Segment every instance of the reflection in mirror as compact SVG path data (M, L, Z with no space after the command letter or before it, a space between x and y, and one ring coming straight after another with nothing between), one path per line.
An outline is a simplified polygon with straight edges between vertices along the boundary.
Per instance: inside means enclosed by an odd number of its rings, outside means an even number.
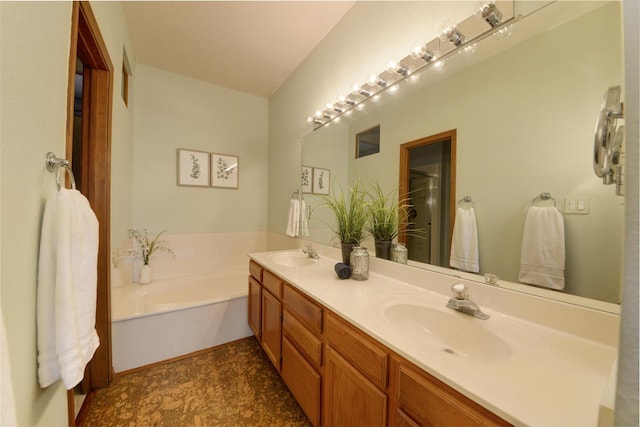
M488 37L479 43L474 54L458 54L449 58L442 69L427 69L415 85L405 81L394 96L386 96L338 124L332 123L306 136L303 141L303 164L331 169L333 178L343 185L349 185L357 178L376 181L388 192L399 186L400 145L451 129L457 131L457 166L453 202L467 195L472 197L477 218L480 268L478 280L488 273L498 275L501 285L548 296L568 294L618 304L623 254L623 199L614 195L592 172L593 132L603 93L608 87L623 84L620 2L607 2L555 2L520 20L507 38ZM565 288L563 292L542 290L525 285L517 285L524 220L533 199L543 192L551 192L563 215L566 245ZM332 236L327 224L332 224L331 212L318 207L321 203L310 194L306 201L314 208L310 224L310 240L330 245ZM380 153L362 158L354 159L354 134L381 124ZM565 208L581 200L588 202L588 209L576 214ZM428 264L414 263L418 267L431 268ZM365 246L373 247L373 242L365 242Z
M380 149L380 127L379 125L356 134L356 158L364 157L370 155L378 153Z
M407 231L398 237L401 242L406 241L410 260L445 267L449 266L449 257L453 216L453 196L455 192L456 150L456 131L452 130L400 145L400 194L406 195L410 206Z

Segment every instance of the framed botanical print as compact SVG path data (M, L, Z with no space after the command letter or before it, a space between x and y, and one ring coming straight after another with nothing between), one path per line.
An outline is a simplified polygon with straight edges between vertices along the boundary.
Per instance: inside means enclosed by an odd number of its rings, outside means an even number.
M328 195L330 186L330 169L313 168L313 193L315 194Z
M302 166L301 184L302 192L305 193L312 193L313 168L308 166Z
M235 156L213 153L211 155L211 165L212 169L211 178L211 187L224 188L237 189L239 186L239 157Z
M177 185L182 186L208 187L210 175L209 158L209 153L200 151L181 149L177 149Z

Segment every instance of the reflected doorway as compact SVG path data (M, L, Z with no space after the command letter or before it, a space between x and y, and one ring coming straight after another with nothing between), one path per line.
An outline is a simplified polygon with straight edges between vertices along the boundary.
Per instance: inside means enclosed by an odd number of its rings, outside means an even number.
M406 244L410 260L444 267L448 267L455 206L456 131L452 130L404 144L400 146L400 192L411 206L409 213L409 224L402 228L399 239Z

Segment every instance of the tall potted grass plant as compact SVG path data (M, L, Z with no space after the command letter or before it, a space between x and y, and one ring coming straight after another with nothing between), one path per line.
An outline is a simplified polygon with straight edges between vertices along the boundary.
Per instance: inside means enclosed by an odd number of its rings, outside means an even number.
M325 206L329 207L334 213L336 220L336 225L331 227L341 244L343 262L349 265L349 258L352 248L360 243L366 235L366 226L368 221L369 213L367 206L367 194L366 190L357 179L353 186L349 188L345 191L341 186L337 192L334 184L331 196L323 196Z

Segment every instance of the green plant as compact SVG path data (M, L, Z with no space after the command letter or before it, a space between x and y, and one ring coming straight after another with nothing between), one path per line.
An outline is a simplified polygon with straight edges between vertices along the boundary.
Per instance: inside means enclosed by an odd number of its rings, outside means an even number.
M335 214L337 226L331 228L339 239L341 243L352 244L357 244L365 238L365 229L368 219L368 214L366 196L366 191L357 179L353 187L349 187L346 196L344 189L340 186L339 191L332 185L332 196L323 196L324 205L330 208Z
M148 265L151 256L156 252L161 251L166 252L174 256L176 255L173 252L168 246L168 240L159 240L160 236L168 230L165 230L159 233L154 237L149 235L146 228L142 234L137 230L129 228L128 233L130 237L134 238L139 249L132 249L128 251L128 254L143 261L144 265Z
M398 200L396 189L386 194L378 183L368 185L367 197L369 201L367 208L369 220L366 226L366 230L376 241L391 241L397 237L400 224L408 225L408 211L410 207L406 199Z

